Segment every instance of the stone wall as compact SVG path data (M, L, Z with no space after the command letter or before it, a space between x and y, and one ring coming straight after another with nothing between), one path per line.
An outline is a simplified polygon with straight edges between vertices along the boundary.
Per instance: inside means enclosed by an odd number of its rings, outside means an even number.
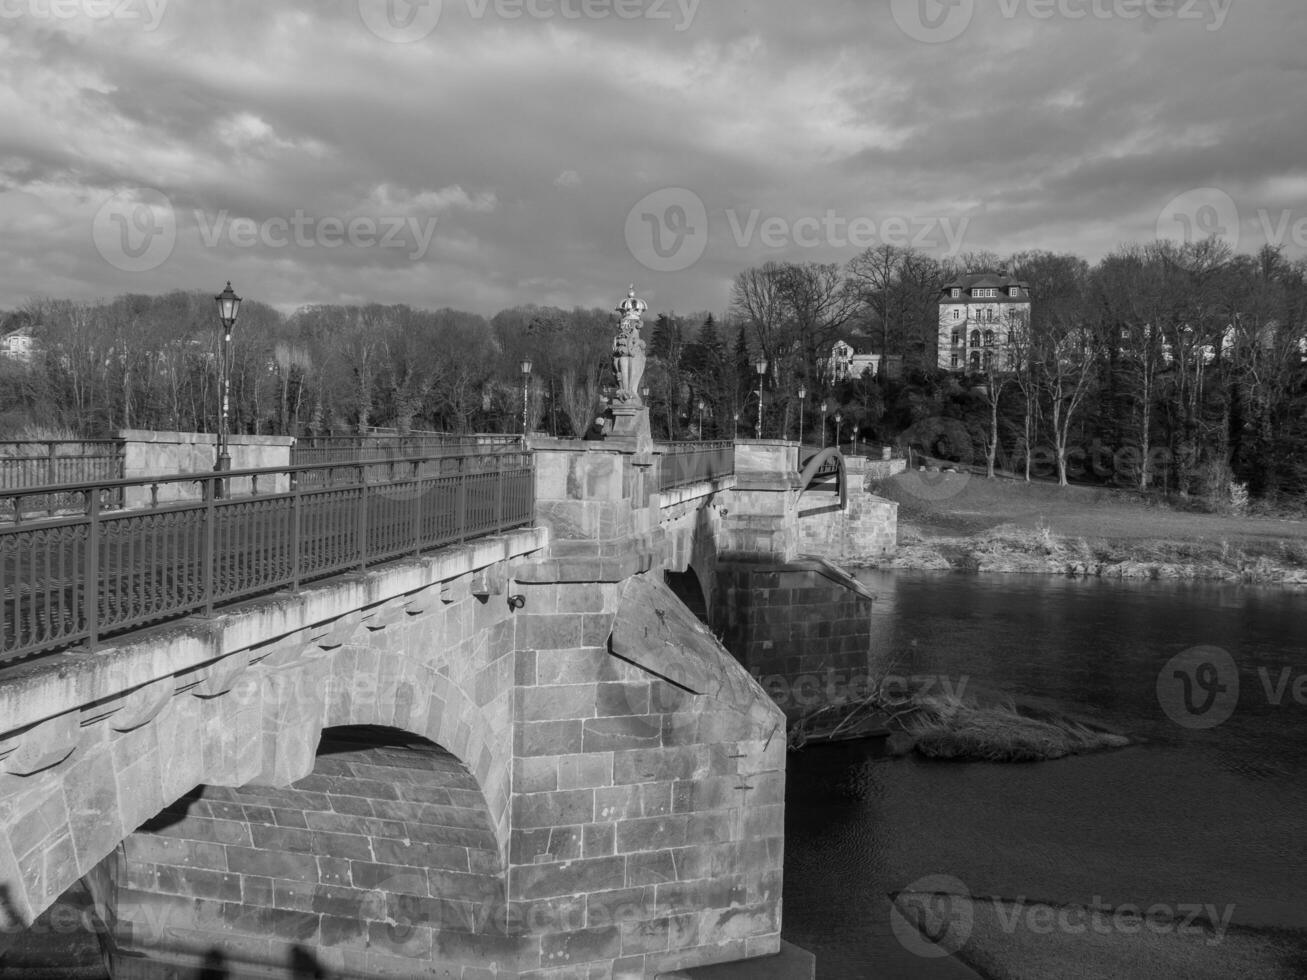
M216 436L211 434L144 430L121 430L117 437L125 443L124 479L143 480L153 477L191 473L212 473L216 457ZM295 441L293 437L233 435L228 445L233 470L286 468L290 465L290 451ZM178 482L159 485L157 500L161 502L201 498L199 484ZM259 492L286 492L289 488L288 475L280 474L275 478L259 482ZM125 504L129 507L144 506L150 502L150 490L130 490ZM230 495L244 495L251 492L252 482L248 477L229 480Z
M789 718L796 717L820 701L801 693L835 675L865 683L874 666L870 623L872 596L860 583L826 560L812 559L783 564L745 563L719 565L716 596L712 611L712 624L725 645L763 686Z

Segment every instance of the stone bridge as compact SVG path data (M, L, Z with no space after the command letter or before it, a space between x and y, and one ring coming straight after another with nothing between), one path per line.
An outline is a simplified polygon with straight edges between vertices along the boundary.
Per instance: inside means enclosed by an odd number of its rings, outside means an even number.
M652 977L707 965L768 958L780 966L784 814L785 716L752 675L814 667L825 657L866 665L868 596L823 557L893 548L893 505L804 489L792 443L739 444L733 474L661 491L659 457L640 409L607 441L535 444L535 525L321 581L81 648L12 664L0 673L0 947L81 916L98 934L113 978L346 976L575 978ZM663 576L692 598L735 655L673 593Z

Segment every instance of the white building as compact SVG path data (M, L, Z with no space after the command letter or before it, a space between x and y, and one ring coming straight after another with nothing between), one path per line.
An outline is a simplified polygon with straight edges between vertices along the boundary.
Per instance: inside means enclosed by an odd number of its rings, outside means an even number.
M938 365L943 371L978 372L991 369L1005 370L1011 368L1010 334L1020 325L1029 323L1031 301L1028 283L1011 278L1005 270L999 272L968 273L945 285L939 303Z
M0 337L0 357L18 361L25 364L31 362L36 350L36 342L29 327L24 326Z

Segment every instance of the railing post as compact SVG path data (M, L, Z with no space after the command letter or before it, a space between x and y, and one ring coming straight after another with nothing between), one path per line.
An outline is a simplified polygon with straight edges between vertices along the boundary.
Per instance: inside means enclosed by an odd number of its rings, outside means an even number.
M457 460L456 525L458 535L458 540L460 544L465 542L467 535L466 504L467 490L467 461L466 457L461 457Z
M54 485L60 482L57 478L55 461L56 447L56 443L48 442L47 447L46 485Z
M360 463L358 468L359 500L356 528L360 571L367 568L367 545L368 523L367 518L368 498L367 463Z
M94 651L98 643L99 633L99 605L100 591L99 574L100 552L100 494L97 488L92 488L88 502L88 533L86 555L86 564L83 577L83 605L85 612L87 627L87 647L89 651Z
M421 461L415 459L411 465L412 493L410 511L411 528L410 535L415 556L420 553L422 544L421 539L422 498L420 478Z
M205 605L205 615L212 616L214 607L214 596L216 581L216 490L214 477L202 477L200 481L203 488L205 507L205 541L202 554L203 566L203 597Z
M298 471L292 471L290 475L290 488L292 495L292 510L290 546L292 590L298 591L300 582L301 571L302 495Z
M502 530L504 519L504 485L506 477L505 462L502 456L497 459L495 480L496 490L494 525L496 531Z

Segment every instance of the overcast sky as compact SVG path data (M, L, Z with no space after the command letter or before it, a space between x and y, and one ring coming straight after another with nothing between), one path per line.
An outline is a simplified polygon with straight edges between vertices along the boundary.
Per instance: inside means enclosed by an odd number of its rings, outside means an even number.
M631 281L656 310L725 310L734 275L766 260L845 261L870 244L917 244L941 256L968 250L1070 249L1094 260L1121 242L1217 233L1248 251L1275 237L1296 257L1307 244L1307 18L1302 0L425 0L0 0L0 310L37 296L93 298L224 286L287 311L304 304L372 301L493 312L522 303L615 307Z

